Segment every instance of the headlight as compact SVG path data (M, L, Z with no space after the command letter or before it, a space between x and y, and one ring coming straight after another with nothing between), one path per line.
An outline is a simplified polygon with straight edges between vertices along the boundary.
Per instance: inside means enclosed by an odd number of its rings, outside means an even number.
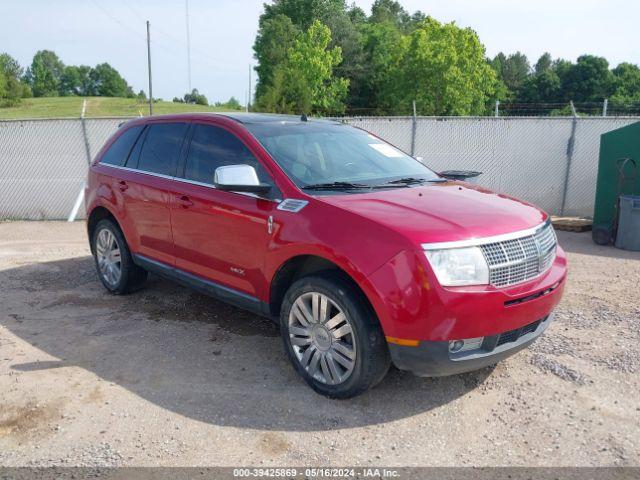
M489 269L483 254L479 247L467 247L465 248L456 248L437 250L425 250L425 254L436 275L437 278L441 285L446 286L460 286L489 284Z

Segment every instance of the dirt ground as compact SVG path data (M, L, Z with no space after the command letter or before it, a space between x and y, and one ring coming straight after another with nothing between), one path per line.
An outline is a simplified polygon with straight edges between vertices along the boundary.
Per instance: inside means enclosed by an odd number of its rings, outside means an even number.
M0 222L0 465L7 466L209 466L445 466L449 465L570 466L640 466L640 254L592 244L589 234L559 234L560 243L569 254L570 274L565 296L554 324L534 346L487 370L446 378L425 380L393 369L380 386L353 400L330 400L316 394L299 379L285 357L275 325L270 322L154 277L142 291L122 298L108 294L97 279L85 237L84 224Z

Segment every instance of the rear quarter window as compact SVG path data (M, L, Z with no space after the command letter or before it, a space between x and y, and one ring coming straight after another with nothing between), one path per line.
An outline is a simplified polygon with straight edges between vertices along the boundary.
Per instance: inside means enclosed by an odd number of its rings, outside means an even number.
M128 129L117 138L111 145L102 157L99 163L111 165L123 166L127 160L134 144L145 126L135 126Z

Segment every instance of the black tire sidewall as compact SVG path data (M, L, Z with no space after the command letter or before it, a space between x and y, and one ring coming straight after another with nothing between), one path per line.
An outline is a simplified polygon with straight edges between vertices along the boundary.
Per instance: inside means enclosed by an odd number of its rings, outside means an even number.
M298 374L318 393L333 398L350 398L375 385L386 372L389 365L386 341L378 322L370 308L365 305L354 288L338 276L330 275L314 275L299 279L292 285L285 295L281 309L280 322L281 337L288 356ZM354 368L349 378L339 385L330 385L320 382L311 376L301 365L289 340L289 315L293 304L300 295L311 292L317 292L327 296L340 307L347 317L352 328L356 349L356 359Z

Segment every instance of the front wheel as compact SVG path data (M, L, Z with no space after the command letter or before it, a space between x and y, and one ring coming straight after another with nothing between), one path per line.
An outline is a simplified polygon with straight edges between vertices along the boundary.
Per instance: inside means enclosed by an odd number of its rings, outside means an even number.
M280 319L281 333L286 351L296 370L313 389L319 393L334 398L348 398L358 395L382 380L390 365L390 359L384 335L375 315L355 288L338 275L326 274L305 277L295 282L286 293L282 306Z

